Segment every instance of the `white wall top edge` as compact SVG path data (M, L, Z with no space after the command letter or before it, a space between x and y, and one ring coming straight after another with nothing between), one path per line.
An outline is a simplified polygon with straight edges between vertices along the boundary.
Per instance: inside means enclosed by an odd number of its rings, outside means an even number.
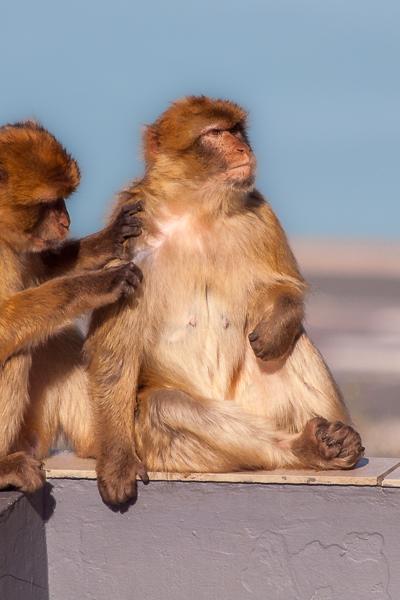
M384 485L385 478L390 475L390 487L400 487L400 458L362 458L357 467L351 470L329 471L295 470L253 471L226 473L149 473L150 481L180 481L226 483L283 484L324 485L379 486ZM64 452L53 456L45 461L46 478L51 479L96 479L95 461L90 459L80 459L70 453ZM397 478L394 473L398 471Z

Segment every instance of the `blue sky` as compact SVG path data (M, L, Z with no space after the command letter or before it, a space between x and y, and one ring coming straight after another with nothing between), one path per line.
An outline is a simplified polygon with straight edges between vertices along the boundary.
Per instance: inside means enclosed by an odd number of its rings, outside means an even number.
M267 195L290 235L306 236L400 238L400 3L396 0L200 0L158 0L143 2L132 0L69 0L65 2L53 0L0 0L0 122L6 122L33 116L56 134L78 160L83 174L82 185L70 204L74 233L78 235L99 229L115 192L131 178L141 174L140 133L142 125L155 119L171 100L183 95L201 93L234 99L250 110L250 136L258 158L258 188Z

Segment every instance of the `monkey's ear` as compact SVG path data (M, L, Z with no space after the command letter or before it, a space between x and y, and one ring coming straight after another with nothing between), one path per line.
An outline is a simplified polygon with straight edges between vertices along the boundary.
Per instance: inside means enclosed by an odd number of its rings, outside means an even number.
M143 144L144 156L146 163L150 163L154 162L159 150L159 140L157 132L153 126L149 125L150 126L145 126L143 133Z

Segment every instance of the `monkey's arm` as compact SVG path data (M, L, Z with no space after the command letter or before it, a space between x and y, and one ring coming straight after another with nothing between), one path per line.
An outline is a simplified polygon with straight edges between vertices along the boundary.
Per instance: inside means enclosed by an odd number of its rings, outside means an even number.
M291 348L294 342L303 329L304 309L304 297L306 289L306 284L301 275L282 228L279 222L269 205L263 201L257 211L259 218L257 253L254 257L259 277L249 310L249 320L250 326L249 341L257 357L266 360L276 359L286 354Z
M4 363L9 357L24 348L39 344L44 341L52 334L63 327L84 312L115 301L123 294L139 284L141 278L141 274L138 268L130 263L115 268L92 272L82 275L55 278L37 287L31 288L17 293L0 304L0 365Z
M141 201L122 206L110 225L99 232L78 240L69 240L56 250L43 252L41 256L45 269L45 275L47 279L74 271L97 269L101 268L113 258L124 258L124 242L131 238L138 237L141 233L141 220L137 215L143 208Z
M143 481L147 481L147 474L135 451L134 428L134 417L143 338L142 331L143 320L140 309L131 305L128 298L111 306L102 308L94 313L85 345L85 351L89 359L88 369L90 380L90 388L95 417L95 426L98 437L97 475L100 494L105 502L113 504L121 503L136 496L136 478L138 474Z
M250 318L251 330L249 334L249 341L256 356L263 360L272 360L280 358L290 350L294 342L303 330L302 322L304 317L304 307L302 293L293 285L279 283L267 285L256 294L257 298L250 311Z

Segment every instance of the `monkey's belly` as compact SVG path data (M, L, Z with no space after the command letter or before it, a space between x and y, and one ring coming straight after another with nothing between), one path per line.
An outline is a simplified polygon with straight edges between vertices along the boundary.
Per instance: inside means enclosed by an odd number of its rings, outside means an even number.
M264 362L256 358L245 334L244 321L240 323L231 322L227 316L214 319L205 318L200 314L189 316L183 325L177 322L171 323L165 329L157 349L157 356L162 372L175 375L178 382L188 384L193 391L199 395L217 400L233 401L242 406L248 412L273 418L281 403L287 407L292 391L285 382L287 378L287 366L284 361Z
M179 381L183 380L191 385L198 394L217 399L227 398L235 370L241 359L245 342L244 323L244 317L234 316L225 312L223 304L211 302L209 297L206 302L201 298L195 298L185 306L170 307L169 316L162 327L155 354L156 360L162 371L168 373L174 373Z

